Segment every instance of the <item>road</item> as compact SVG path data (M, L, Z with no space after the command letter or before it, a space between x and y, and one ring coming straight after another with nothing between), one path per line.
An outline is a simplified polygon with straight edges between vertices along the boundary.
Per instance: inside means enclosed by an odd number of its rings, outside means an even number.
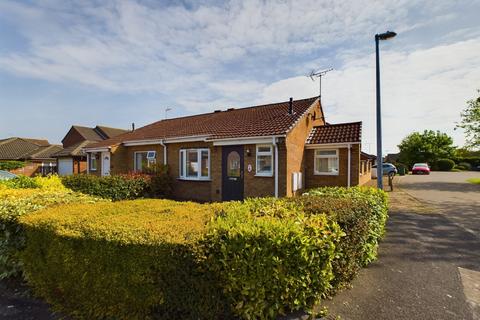
M407 176L397 179L396 190L391 195L392 207L387 227L387 235L379 248L379 260L360 272L351 289L341 292L331 300L324 303L329 309L332 317L339 316L343 319L457 319L480 320L480 186L469 184L465 180L472 177L480 177L480 173L469 172L451 173L442 173L434 172L429 176Z

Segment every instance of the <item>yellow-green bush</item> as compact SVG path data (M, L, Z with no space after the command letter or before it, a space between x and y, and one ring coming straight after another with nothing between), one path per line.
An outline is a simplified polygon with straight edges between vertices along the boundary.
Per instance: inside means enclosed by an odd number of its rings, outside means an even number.
M55 183L51 184L51 180L43 179L40 181L45 182L45 189L12 189L5 187L0 188L0 279L12 276L18 276L21 272L21 264L18 259L18 251L24 247L25 241L24 231L17 221L20 217L46 207L67 203L91 203L99 201L98 199L78 193L71 192L62 187L59 192L50 190Z
M63 184L61 179L56 175L50 175L45 177L41 176L31 177L23 176L19 176L16 178L8 180L0 180L0 188L5 189L5 188L14 189L37 189L61 191L67 190Z
M201 204L163 200L139 200L108 203L62 205L38 211L20 218L28 239L26 248L20 253L26 278L35 291L58 309L76 318L93 319L136 319L155 318L178 319L223 319L232 317L270 319L289 311L309 308L322 297L331 293L352 279L360 268L375 258L379 240L383 234L387 213L387 201L385 193L372 189L350 188L324 188L313 190L307 195L293 199L251 199L241 202Z
M279 315L291 311L313 307L330 288L330 283L334 276L331 263L334 257L336 245L343 234L336 222L327 219L325 215L306 215L295 209L288 203L281 200L277 202L274 199L245 204L227 204L216 220L212 221L202 242L203 264L208 271L219 276L220 285L233 313L243 319L274 319ZM290 206L291 212L281 205Z
M28 244L22 255L27 282L33 286L35 292L59 309L78 318L89 319L145 319L154 315L170 319L193 318L211 319L226 313L214 277L202 271L198 264L196 243L203 236L207 222L214 216L210 206L187 202L182 203L168 200L138 200L90 205L69 205L44 210L21 218L27 232Z

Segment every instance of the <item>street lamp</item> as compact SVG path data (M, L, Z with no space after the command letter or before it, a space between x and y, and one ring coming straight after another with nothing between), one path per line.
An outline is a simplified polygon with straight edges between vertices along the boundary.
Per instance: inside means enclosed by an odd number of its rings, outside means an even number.
M382 141L381 118L381 110L380 87L380 74L379 51L379 40L387 40L396 36L396 32L388 31L381 34L375 34L376 52L376 107L377 147L377 188L383 189L383 170L382 147Z

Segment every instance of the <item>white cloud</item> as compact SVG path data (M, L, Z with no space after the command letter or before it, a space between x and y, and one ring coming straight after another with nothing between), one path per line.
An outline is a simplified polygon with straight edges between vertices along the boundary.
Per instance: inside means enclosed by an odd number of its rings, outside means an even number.
M473 96L480 85L480 38L474 39L412 52L406 52L389 50L381 53L382 105L383 115L384 151L394 152L401 138L414 131L422 131L426 129L440 130L451 134L458 145L463 145L464 139L461 131L454 131L455 122L459 121L459 114L466 105L466 100ZM362 120L364 124L363 131L364 150L375 153L375 58L372 54L348 62L341 68L328 73L323 82L323 103L327 121L335 123ZM313 85L307 77L294 77L273 83L264 89L262 99L266 101L286 99L288 94L297 98L312 96L312 92L316 92L318 84Z

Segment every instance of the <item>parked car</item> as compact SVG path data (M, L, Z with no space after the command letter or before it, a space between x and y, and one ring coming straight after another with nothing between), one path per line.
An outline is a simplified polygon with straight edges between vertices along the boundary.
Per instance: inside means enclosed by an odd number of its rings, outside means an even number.
M426 174L426 175L430 174L430 169L427 163L415 163L412 168L412 174Z
M383 163L383 171L382 169L383 175L387 175L389 176L397 174L398 172L397 168L392 164L390 163ZM372 178L377 178L377 165L373 165L372 168Z
M8 180L13 179L18 177L17 175L4 170L0 170L0 180Z

